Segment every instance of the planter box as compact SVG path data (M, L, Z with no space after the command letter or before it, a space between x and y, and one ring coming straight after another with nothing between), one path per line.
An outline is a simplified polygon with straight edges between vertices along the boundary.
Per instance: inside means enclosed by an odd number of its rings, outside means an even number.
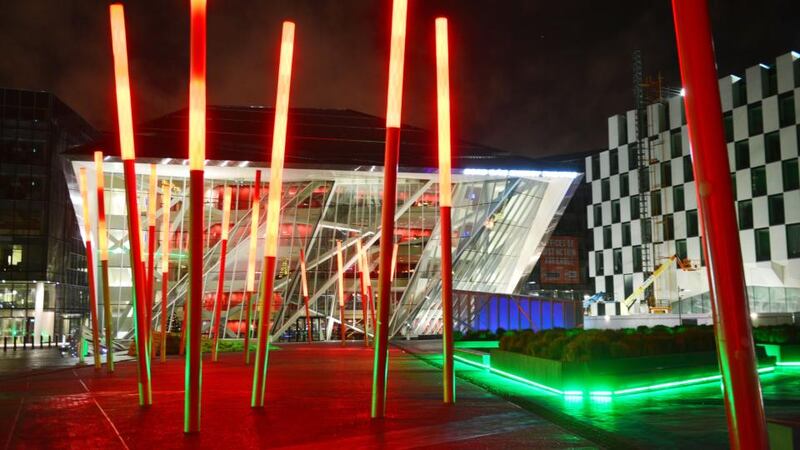
M487 352L473 350L467 349L455 349L454 356L471 362L477 364L488 367L490 366L490 354Z
M763 347L767 355L771 357L775 357L778 363L793 363L800 362L800 344L757 344L758 347Z
M485 349L495 349L499 348L499 340L492 340L488 341L454 341L454 347L458 349L460 348Z
M501 350L491 350L491 367L562 391L596 392L600 391L609 392L673 382L685 382L686 380L719 375L716 352L686 353L580 362L564 362L535 357ZM773 358L765 358L762 363L775 363Z

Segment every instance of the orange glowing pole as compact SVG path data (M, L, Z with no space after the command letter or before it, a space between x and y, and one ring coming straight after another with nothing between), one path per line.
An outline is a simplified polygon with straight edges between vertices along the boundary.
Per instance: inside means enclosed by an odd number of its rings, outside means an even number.
M304 249L300 248L300 266L301 284L302 294L305 306L307 333L307 340L310 344L313 340L312 333L312 328L310 312L307 279L305 254Z
M82 199L84 227L85 227L85 240L87 264L89 294L90 304L90 314L92 326L92 336L95 370L101 370L101 361L99 337L99 331L95 277L94 257L92 246L92 235L88 199L88 193L86 169L82 166L79 170L79 182L80 192Z
M363 258L364 262L366 283L367 297L370 312L371 324L373 331L376 329L376 317L373 296L372 283L371 279L370 272L369 256L367 251L365 250Z
M114 369L113 336L112 324L113 320L111 311L110 298L108 248L108 239L105 212L104 187L103 156L102 151L96 151L94 155L96 175L98 211L98 241L101 266L101 271L103 302L103 310L105 334L105 338L107 351L106 357L107 361L106 365L108 373L113 373Z
M399 248L399 244L394 242L392 250L391 269L391 273L390 277L391 281L393 281L395 277L396 273L396 265L398 252Z
M295 24L286 20L283 24L280 54L272 148L265 246L265 255L262 275L265 289L261 292L262 306L259 316L258 341L254 371L251 407L263 407L266 382L270 325L270 318L278 242L278 227L280 219L280 203L282 191L282 180L287 127Z
M453 337L452 272L451 175L450 91L449 82L448 31L448 23L446 18L437 18L435 22L437 82L439 187L441 251L442 308L443 320L443 399L446 404L455 404L454 349Z
M150 358L148 350L146 303L146 289L145 278L141 262L142 248L139 210L137 200L134 138L127 54L124 12L122 4L111 4L110 9L110 16L115 72L116 96L119 136L121 153L123 164L128 212L128 226L130 246L130 261L133 274L133 286L132 293L134 298L135 326L139 396L140 406L152 405L152 398L150 372Z
M371 411L371 418L381 418L385 416L386 391L388 372L388 329L391 304L391 280L390 267L396 205L397 170L398 166L402 101L403 74L406 28L407 0L393 0L387 105L386 132L383 193L381 219L380 260L378 295L378 318L375 341Z
M245 304L246 316L245 320L247 325L244 340L245 361L246 365L250 365L250 352L251 314L252 308L251 303L252 295L255 290L255 267L256 263L258 238L257 234L260 214L260 197L261 171L257 170L255 176L255 181L253 190L250 235L250 241L248 258L247 281L246 292L244 304Z
M221 235L221 248L218 285L216 295L216 299L214 307L214 315L212 320L211 329L213 334L212 361L218 361L218 343L220 331L221 314L222 304L221 304L224 288L225 267L229 230L232 190L230 186L226 186L224 190L223 201L223 215Z
M366 271L364 260L362 247L360 238L356 241L357 251L357 262L360 292L362 307L362 319L364 331L364 342L367 347L369 342L368 333L368 316L369 302L367 298Z
M340 316L340 331L341 345L344 346L346 342L346 329L344 311L344 306L345 302L344 295L343 262L342 248L340 239L336 241L337 251L337 269L338 291L338 301Z
M169 239L170 229L171 201L171 185L165 180L162 185L162 217L161 240L161 250L162 254L161 269L162 273L161 280L161 322L160 327L161 337L160 354L162 362L166 360L167 313L168 299L169 266L170 250L170 243Z
M203 232L204 176L206 125L206 0L191 0L190 9L190 75L189 98L189 145L190 189L190 231L189 235L190 281L187 299L188 310L186 328L186 360L184 432L189 433L200 432L202 375L201 344L203 272Z
M146 279L147 287L147 297L148 303L147 314L148 318L147 322L149 330L153 329L152 321L154 301L155 296L154 289L154 268L156 233L157 179L156 164L150 164L150 171L148 195L148 210L147 214L148 224L148 258ZM148 330L148 334L152 340L152 332Z

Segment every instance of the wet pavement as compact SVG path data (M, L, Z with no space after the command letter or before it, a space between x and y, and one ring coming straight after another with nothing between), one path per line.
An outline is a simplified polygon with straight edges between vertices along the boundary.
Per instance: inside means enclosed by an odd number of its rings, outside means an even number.
M202 433L186 437L182 432L184 395L183 390L184 360L172 357L166 362L153 361L152 369L154 405L148 408L138 407L135 363L119 363L113 376L89 367L43 370L0 378L0 445L8 448L319 448L598 448L597 444L464 381L459 384L458 405L446 406L441 403L441 372L418 358L397 349L391 349L387 419L374 421L369 418L373 355L372 350L354 342L343 348L337 344L285 344L270 354L266 408L253 410L249 405L252 368L244 365L242 354L222 354L219 363L203 362L203 412Z
M467 380L563 426L568 430L590 438L599 444L612 448L728 448L726 420L719 381L653 392L612 397L565 396L548 392L457 361L456 370L460 382L457 386L457 395ZM775 372L762 374L761 379L767 417L800 417L800 368L778 367ZM434 366L441 366L440 341L412 341L399 343Z

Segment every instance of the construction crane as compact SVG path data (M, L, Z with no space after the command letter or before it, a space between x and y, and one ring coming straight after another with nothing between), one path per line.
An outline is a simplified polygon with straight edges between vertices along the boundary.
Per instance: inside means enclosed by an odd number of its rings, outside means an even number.
M687 271L688 270L692 270L691 264L687 261L682 260L677 254L671 256L663 263L638 287L624 300L625 307L629 310L641 295L671 266L673 262L677 261L677 264L681 270Z

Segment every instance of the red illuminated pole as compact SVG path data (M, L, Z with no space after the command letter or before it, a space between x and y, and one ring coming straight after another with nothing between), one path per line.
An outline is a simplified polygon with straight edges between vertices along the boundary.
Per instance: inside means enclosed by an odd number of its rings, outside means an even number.
M346 341L346 328L344 310L345 306L344 291L343 262L343 257L342 253L341 240L336 240L337 251L336 255L337 259L338 301L340 316L340 335L341 345L345 347Z
M100 370L102 366L100 353L99 330L95 277L94 256L92 246L92 237L88 199L88 192L86 168L82 167L79 170L79 184L83 207L83 216L85 231L85 239L90 307L90 314L92 326L92 338L95 370Z
M707 1L673 0L673 11L689 133L700 215L705 239L709 281L712 291L718 354L723 383L723 395L725 400L731 449L743 449L768 448L768 442L762 396L757 370L740 246L727 153L722 124L722 113L709 15Z
M155 295L154 290L154 268L156 233L157 177L156 164L150 164L150 173L148 195L148 210L147 214L148 224L148 259L147 272L146 276L148 305L147 312L148 318L147 322L149 331L148 334L152 341L152 331L153 327L152 320ZM149 345L153 345L150 341Z
M437 18L435 22L437 82L439 186L441 253L442 304L443 324L443 399L446 404L455 404L454 348L453 333L452 267L451 184L451 151L449 74L448 23L446 18Z
M305 254L304 249L300 248L300 262L301 284L302 294L305 307L306 318L307 334L307 340L310 344L313 340L312 333L312 328L309 304L309 299L307 282L306 265Z
M206 124L206 0L191 0L190 13L190 75L189 98L189 149L190 185L190 226L189 235L190 283L187 298L186 348L185 405L184 430L187 434L200 432L201 410L202 369L201 346L203 269L203 237L204 177Z
M221 248L219 272L219 276L214 309L214 315L212 320L211 329L213 333L212 360L217 362L218 358L218 344L220 329L222 303L222 299L224 288L224 280L230 216L232 190L230 186L226 186L224 190L223 201L223 217L221 235Z
M250 354L251 314L252 308L251 303L252 295L255 290L255 269L258 238L257 234L260 211L260 197L261 171L257 170L255 176L255 181L253 190L251 218L250 241L248 260L248 265L246 282L247 284L244 302L246 314L245 320L247 325L244 340L245 364L250 365Z
M137 196L135 165L135 152L127 53L124 12L122 4L111 4L110 15L115 73L116 97L119 135L128 211L128 225L130 248L130 262L133 273L133 287L132 292L134 299L135 325L139 397L140 406L152 405L152 398L150 372L150 359L148 349L147 321L146 309L147 305L145 277L141 260L142 253L140 220Z
M162 218L161 241L161 250L162 254L161 269L162 273L161 280L161 288L162 292L161 299L161 322L160 326L161 338L160 354L162 362L166 360L167 315L169 270L170 246L169 237L170 231L171 195L171 187L169 183L165 181L162 185Z
M104 187L103 156L102 151L96 151L94 155L96 175L98 214L98 241L101 266L101 273L103 300L105 337L107 351L106 356L107 360L106 365L108 373L114 373L114 368L113 335L112 324L113 320L111 311L110 298L108 248L108 240L105 210Z
M261 293L261 309L259 313L258 342L253 378L251 407L263 407L266 383L270 326L270 316L272 303L278 241L278 232L280 217L280 206L288 113L295 24L286 20L283 24L280 54L271 161L264 262L262 274L264 289Z
M407 0L394 0L393 4L387 101L386 135L383 191L381 219L380 260L378 301L378 318L375 342L371 412L372 419L385 417L386 390L388 371L388 329L391 304L391 275L390 270L394 229L394 218L396 207L396 188L400 138L404 57L406 29Z
M356 241L357 247L357 263L359 283L359 289L361 298L362 320L364 331L364 340L365 346L369 346L368 327L368 316L369 302L367 296L367 291L365 267L361 242L360 238Z

